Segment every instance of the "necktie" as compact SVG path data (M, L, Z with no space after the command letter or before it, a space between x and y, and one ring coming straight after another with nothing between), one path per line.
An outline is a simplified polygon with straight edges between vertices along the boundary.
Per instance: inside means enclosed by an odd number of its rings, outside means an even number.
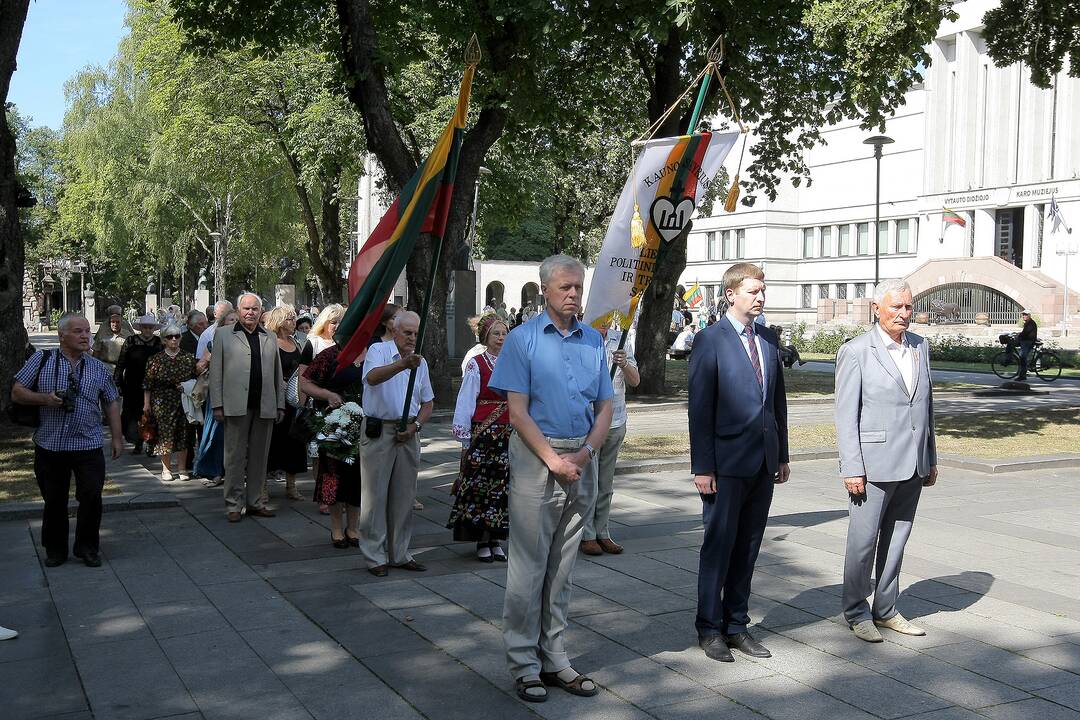
M754 337L754 333L752 324L747 324L743 332L747 337L748 341L749 355L755 374L759 386L763 388L763 377L760 359Z

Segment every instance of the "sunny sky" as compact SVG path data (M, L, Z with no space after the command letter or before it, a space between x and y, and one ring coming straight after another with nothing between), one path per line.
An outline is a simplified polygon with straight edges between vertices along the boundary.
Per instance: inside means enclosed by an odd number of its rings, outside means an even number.
M12 79L8 100L16 104L22 114L31 116L33 125L47 125L59 130L62 126L65 107L63 87L66 80L87 65L106 65L115 53L119 41L127 32L123 24L127 4L122 0L32 0L17 57L17 69Z

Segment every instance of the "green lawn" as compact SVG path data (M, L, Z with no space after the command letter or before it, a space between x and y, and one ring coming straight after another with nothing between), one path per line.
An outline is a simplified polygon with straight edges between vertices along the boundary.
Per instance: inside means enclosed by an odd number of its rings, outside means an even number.
M7 503L41 500L34 472L34 446L32 441L33 429L0 422L0 504ZM103 495L114 495L120 493L120 488L106 478Z
M1080 409L1061 409L985 414L943 415L937 417L937 448L939 453L984 458L1010 458L1078 451L1077 437L1080 432ZM689 454L689 437L683 434L628 437L620 452L620 459L667 458ZM832 423L793 426L789 430L789 443L792 451L836 447L835 429Z

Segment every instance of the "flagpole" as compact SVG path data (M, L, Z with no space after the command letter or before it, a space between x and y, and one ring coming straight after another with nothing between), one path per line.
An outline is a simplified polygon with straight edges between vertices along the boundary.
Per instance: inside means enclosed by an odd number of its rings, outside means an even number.
M712 74L712 70L715 66L716 60L714 59L716 42L709 52L709 64L703 77L687 128L686 134L693 134L698 122L708 90ZM623 351L630 328L628 327L621 331L618 347L616 351ZM616 363L612 362L609 378L614 379L618 367ZM684 233L684 237L688 236L689 231L692 226L692 221L687 221ZM676 242L682 238L675 238ZM659 249L657 261L659 263ZM663 242L660 247L663 248Z
M445 225L438 237L432 257L432 261L417 334L415 353L421 354L425 335L427 321L430 314L431 299L437 272L439 268L445 233ZM398 432L405 432L408 422L408 417L414 391L418 368L411 368L401 417L398 424ZM470 67L474 68L479 64L481 57L477 37L474 33L469 41L465 53L466 73ZM450 203L452 197L447 197L445 202ZM455 164L454 170L455 174L457 169Z

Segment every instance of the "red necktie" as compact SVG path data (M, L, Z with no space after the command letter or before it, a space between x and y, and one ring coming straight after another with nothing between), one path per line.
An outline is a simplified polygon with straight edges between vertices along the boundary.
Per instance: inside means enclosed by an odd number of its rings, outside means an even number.
M763 377L760 359L754 336L754 331L751 323L746 325L744 332L748 340L749 355L759 387L763 387Z

